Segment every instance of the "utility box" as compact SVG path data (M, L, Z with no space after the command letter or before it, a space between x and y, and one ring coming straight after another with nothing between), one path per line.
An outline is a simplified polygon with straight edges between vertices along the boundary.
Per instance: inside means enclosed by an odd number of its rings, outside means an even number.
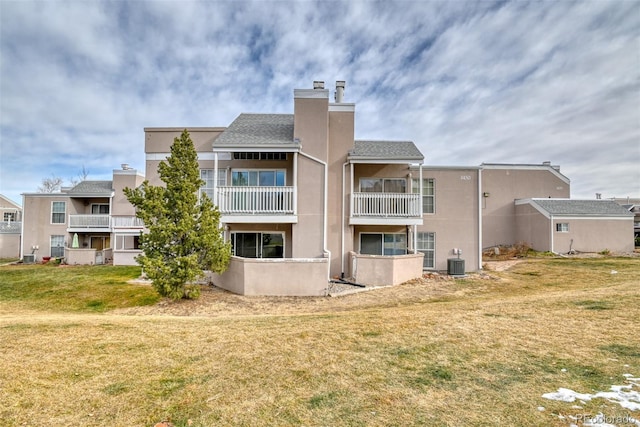
M457 258L449 258L448 261L448 267L447 271L448 275L455 276L465 276L465 260Z
M23 263L26 264L31 264L35 263L35 254L26 254L24 255L23 256Z

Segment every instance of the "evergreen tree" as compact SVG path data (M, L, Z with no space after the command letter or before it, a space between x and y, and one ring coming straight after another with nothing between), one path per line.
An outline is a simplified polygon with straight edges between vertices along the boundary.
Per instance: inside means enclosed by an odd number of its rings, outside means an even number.
M175 138L168 159L159 163L158 173L165 186L152 186L146 181L136 189L125 188L124 192L131 204L136 207L137 217L143 220L148 231L140 236L140 245L143 253L136 258L160 295L174 299L187 298L198 298L200 288L192 283L207 270L220 273L226 270L231 256L230 243L223 242L219 210L204 193L198 201L198 192L203 183L200 178L196 152L189 134L185 128L180 137Z

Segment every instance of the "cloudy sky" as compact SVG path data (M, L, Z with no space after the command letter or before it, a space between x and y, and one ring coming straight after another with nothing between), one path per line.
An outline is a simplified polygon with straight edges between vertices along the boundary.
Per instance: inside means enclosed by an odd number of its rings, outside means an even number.
M571 179L572 198L640 196L640 1L552 1L546 2L392 1L258 1L0 1L0 192L21 204L21 193L36 191L43 178L58 176L68 181L86 169L90 179L111 179L111 171L124 162L144 171L144 127L227 126L240 112L293 113L293 88L311 88L313 80L324 80L332 90L335 80L346 80L345 102L356 102L356 138L414 140L431 165L479 165L483 163L554 163Z

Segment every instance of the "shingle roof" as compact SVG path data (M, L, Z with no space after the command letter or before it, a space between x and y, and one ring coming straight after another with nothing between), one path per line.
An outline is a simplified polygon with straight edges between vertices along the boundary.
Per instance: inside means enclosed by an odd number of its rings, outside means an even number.
M421 161L425 158L412 141L384 141L356 140L354 143L354 149L349 152L349 159L359 159L398 160Z
M103 194L106 196L110 196L112 192L113 185L113 181L81 181L80 183L68 190L68 194L74 195L75 194Z
M213 148L224 147L248 147L287 146L294 147L298 145L293 139L294 116L291 114L251 114L243 113L238 116L222 133L213 143Z
M558 199L533 199L532 202L536 204L549 213L553 215L595 216L633 216L633 214L614 201L604 200L580 200Z

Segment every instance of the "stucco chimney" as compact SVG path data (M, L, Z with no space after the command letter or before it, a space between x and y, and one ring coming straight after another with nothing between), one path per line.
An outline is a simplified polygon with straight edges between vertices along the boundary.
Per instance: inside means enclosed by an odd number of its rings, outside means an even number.
M336 81L336 85L335 100L336 103L341 103L343 102L345 83L345 81Z
M313 89L324 89L324 81L314 81L313 84Z

